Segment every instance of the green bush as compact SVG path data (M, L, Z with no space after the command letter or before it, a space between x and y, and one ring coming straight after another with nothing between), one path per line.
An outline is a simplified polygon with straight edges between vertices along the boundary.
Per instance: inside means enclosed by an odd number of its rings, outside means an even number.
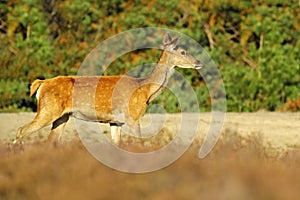
M273 111L281 109L289 102L297 102L299 98L300 78L299 60L300 56L300 44L299 40L300 30L299 18L300 8L297 1L251 0L238 1L234 0L210 1L202 0L180 1L176 0L164 1L142 1L109 0L97 1L87 0L83 2L78 0L70 1L25 0L20 2L4 0L0 2L0 74L1 94L0 111L30 110L35 108L35 99L28 97L29 89L28 84L37 78L48 78L60 75L75 75L86 55L99 43L109 37L120 32L134 28L152 26L169 28L186 34L199 42L218 65L225 85L228 111L256 111L262 109ZM149 62L155 62L158 58L159 52L143 51L124 55L113 63L114 67L105 74L124 74L133 66ZM209 111L211 103L208 90L199 74L190 70L181 71L194 87L202 111ZM167 112L180 112L176 98L167 91L155 102L165 103Z

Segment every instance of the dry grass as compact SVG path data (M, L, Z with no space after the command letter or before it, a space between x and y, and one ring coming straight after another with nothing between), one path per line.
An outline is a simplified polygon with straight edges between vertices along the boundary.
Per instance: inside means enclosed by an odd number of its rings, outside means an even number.
M283 154L276 154L271 147L262 146L262 139L258 134L244 139L234 132L226 129L223 136L209 156L201 160L197 158L199 144L195 144L178 160L169 167L155 172L144 174L127 174L110 169L97 161L88 153L80 142L76 141L70 142L63 145L58 145L43 143L36 143L24 145L0 144L0 199L124 199L124 196L128 199L297 199L300 194L300 175L299 171L300 161L300 151L292 150ZM141 150L141 145L133 145L132 141L123 144L128 151L149 151L158 142L154 142Z
M300 98L298 98L294 100L288 99L284 106L280 109L285 112L286 111L290 111L295 112L300 110Z

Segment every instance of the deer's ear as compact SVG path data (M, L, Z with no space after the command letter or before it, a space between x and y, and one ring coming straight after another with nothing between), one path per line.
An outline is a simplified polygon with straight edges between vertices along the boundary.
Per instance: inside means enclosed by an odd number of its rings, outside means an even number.
M167 32L164 36L163 40L163 44L166 45L171 43L172 42L172 38L170 34Z
M173 48L177 47L178 44L180 40L180 38L179 37L175 38L174 41L173 39L171 43L173 47Z

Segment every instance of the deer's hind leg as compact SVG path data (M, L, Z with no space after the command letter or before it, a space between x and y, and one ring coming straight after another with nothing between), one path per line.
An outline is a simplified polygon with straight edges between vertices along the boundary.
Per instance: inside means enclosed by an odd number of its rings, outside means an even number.
M18 129L16 137L16 141L18 141L24 137L30 135L35 132L46 126L50 125L55 119L50 115L45 112L38 112L34 119L29 123L23 126Z
M66 113L57 119L52 123L52 126L50 134L48 137L48 141L53 142L59 142L65 126L67 122L69 119L70 113Z

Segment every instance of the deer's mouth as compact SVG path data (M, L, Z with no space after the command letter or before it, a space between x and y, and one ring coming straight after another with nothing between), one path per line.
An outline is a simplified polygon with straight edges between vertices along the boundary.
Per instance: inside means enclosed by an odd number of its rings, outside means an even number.
M202 62L198 61L197 61L194 66L194 68L198 70L202 68L204 66Z
M195 69L200 70L202 68L203 68L204 65L202 64L197 64L196 66L195 64Z

